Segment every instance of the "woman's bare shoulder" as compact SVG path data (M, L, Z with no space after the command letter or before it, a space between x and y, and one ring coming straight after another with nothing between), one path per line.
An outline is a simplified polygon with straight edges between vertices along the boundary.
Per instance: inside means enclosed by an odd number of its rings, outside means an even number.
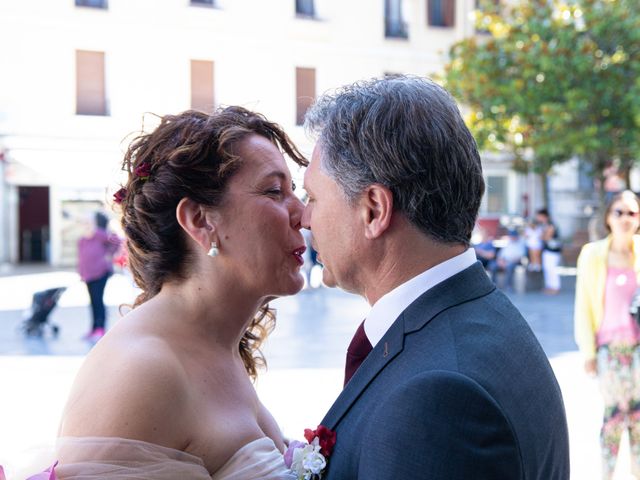
M176 448L180 447L189 440L187 436L187 420L189 409L189 386L187 376L179 357L168 342L159 336L121 329L121 331L105 336L89 354L77 376L64 412L60 430L60 436L90 436L131 438Z

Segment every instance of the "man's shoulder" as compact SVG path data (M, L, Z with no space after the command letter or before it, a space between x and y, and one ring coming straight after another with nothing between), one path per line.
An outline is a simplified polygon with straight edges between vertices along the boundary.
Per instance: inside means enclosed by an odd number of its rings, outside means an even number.
M510 314L520 315L517 310L504 294L499 291L479 262L476 263L463 271L449 278L425 292L403 311L406 317L419 317L427 315L439 316L443 314L451 316L463 316L470 320L478 314L486 313L478 304L483 304ZM475 309L481 308L470 315L468 309Z
M422 293L402 312L407 316L430 314L435 314L444 309L484 297L495 290L495 286L490 280L486 272L479 261L476 261L462 270L448 277Z
M550 378L551 371L543 350L529 325L520 312L502 292L494 290L483 296L477 297L443 310L432 318L424 322L424 328L410 333L405 337L405 348L401 354L416 359L411 362L426 368L438 368L442 366L460 371L476 379L483 378L482 383L491 382L493 378L505 376L504 381L519 368L526 369L529 364L546 378ZM499 372L493 371L497 365L501 366ZM424 351L429 351L430 355L425 356ZM499 360L509 358L509 362Z

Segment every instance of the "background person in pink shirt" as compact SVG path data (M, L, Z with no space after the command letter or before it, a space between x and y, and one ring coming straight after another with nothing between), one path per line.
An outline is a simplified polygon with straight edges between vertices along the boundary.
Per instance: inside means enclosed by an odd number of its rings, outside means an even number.
M613 196L605 211L605 225L609 235L605 239L585 244L578 259L575 307L575 339L585 360L585 368L588 374L597 376L604 405L603 422L601 431L602 479L609 479L613 477L623 431L628 430L633 475L640 479L640 327L630 313L630 307L639 284L640 272L640 200L636 194L629 190Z
M85 338L95 341L102 337L105 333L106 311L103 297L107 281L113 272L113 256L120 249L121 241L117 235L107 230L108 222L107 216L100 212L96 212L94 218L94 227L92 232L78 241L78 268L81 279L86 283L90 297L90 301L92 316L92 328Z

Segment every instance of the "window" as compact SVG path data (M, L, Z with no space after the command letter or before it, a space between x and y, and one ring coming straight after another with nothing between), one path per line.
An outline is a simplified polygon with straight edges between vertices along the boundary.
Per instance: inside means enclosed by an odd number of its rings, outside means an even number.
M506 176L487 176L486 200L486 213L504 213L508 211L507 204L507 180Z
M76 113L80 115L108 115L107 108L105 82L105 52L87 51L78 50L76 53Z
M80 6L98 8L106 9L107 7L107 0L75 0L75 4L76 6Z
M190 3L193 5L212 6L214 6L214 0L190 0Z
M209 113L213 111L215 106L214 99L214 64L212 61L198 60L191 60L191 108Z
M300 16L311 17L315 17L314 0L296 0L295 4L296 8L296 15Z
M408 38L408 30L406 22L404 22L402 12L402 0L385 0L385 37L390 38Z
M427 13L428 19L428 25L440 27L455 27L455 0L427 0L428 4L428 9Z
M314 68L306 68L296 67L296 125L303 125L306 112L315 99L316 93L316 73Z

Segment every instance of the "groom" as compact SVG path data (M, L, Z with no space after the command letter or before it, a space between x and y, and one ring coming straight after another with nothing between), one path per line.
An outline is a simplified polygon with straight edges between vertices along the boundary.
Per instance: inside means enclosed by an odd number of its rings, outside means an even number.
M568 432L561 392L545 354L521 314L487 277L469 244L484 189L481 164L475 141L466 127L453 99L440 86L421 78L400 76L358 83L320 98L307 114L306 126L318 139L304 182L309 198L301 224L311 230L327 284L364 296L372 308L348 348L344 389L321 423L338 434L325 479L534 480L567 480L569 476Z

